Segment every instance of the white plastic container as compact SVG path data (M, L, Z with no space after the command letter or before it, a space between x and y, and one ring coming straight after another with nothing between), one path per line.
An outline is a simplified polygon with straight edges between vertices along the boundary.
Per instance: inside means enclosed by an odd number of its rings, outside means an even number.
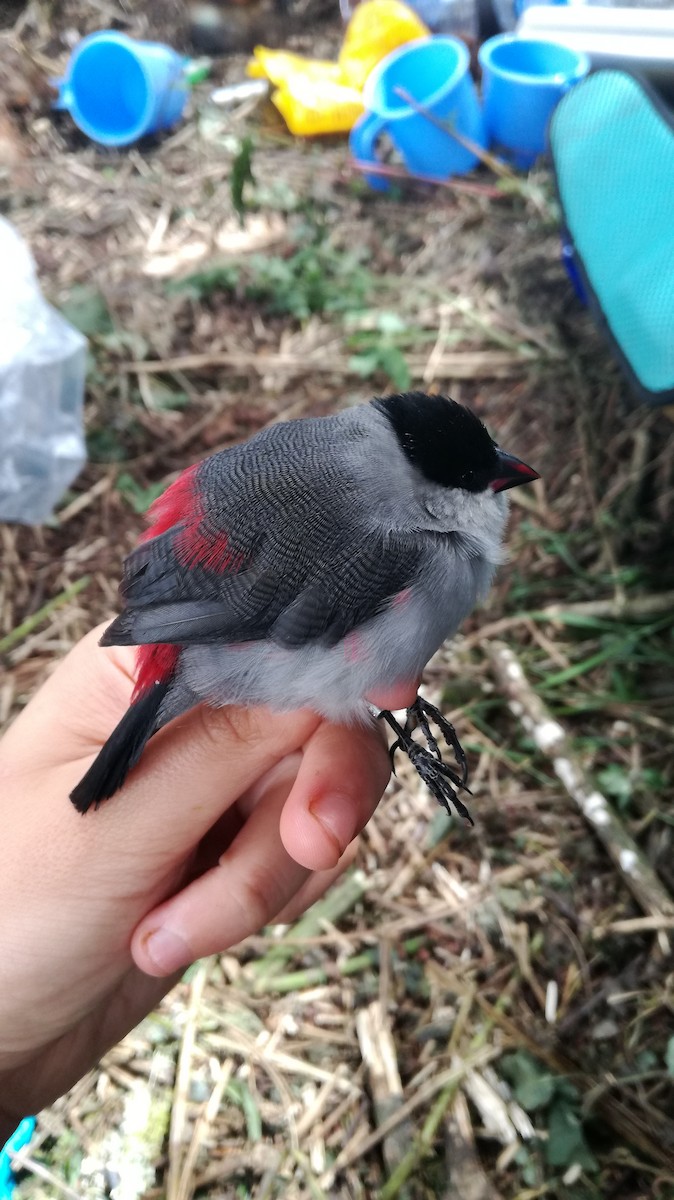
M625 8L591 4L572 3L567 5L532 5L524 10L517 24L517 35L545 38L589 55L593 68L606 67L636 71L645 75L655 84L670 90L674 85L674 9Z
M34 524L48 519L57 501L80 470L86 457L83 429L83 401L85 374L86 339L43 299L29 249L11 224L0 216L0 398L0 520Z

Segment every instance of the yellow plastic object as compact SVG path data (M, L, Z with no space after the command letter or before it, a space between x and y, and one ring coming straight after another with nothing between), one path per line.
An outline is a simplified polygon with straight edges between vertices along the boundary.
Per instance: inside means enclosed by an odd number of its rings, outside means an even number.
M247 75L257 78L266 78L273 84L279 87L287 86L294 78L306 81L329 80L335 82L342 82L342 70L339 63L326 60L311 60L297 54L282 50L269 49L263 46L255 46L252 59L247 65Z
M311 60L286 51L257 46L246 71L251 77L269 79L276 88L271 97L293 134L301 136L348 132L363 112L361 89L367 77L378 62L399 46L409 41L429 35L429 31L414 12L399 0L365 0L355 10L349 22L338 61Z
M272 101L281 113L291 133L300 136L309 136L323 134L349 132L364 110L361 95L358 90L329 80L294 80L284 87L277 89L271 96Z
M268 78L276 88L271 97L272 101L280 111L291 133L300 136L308 136L349 131L363 110L360 92L344 82L342 69L337 62L305 59L300 55L259 46L254 49L254 57L246 69L249 75Z
M378 62L398 47L412 40L429 36L429 31L416 13L399 0L366 0L355 8L348 24L338 61L343 73L344 81L361 90L366 79Z

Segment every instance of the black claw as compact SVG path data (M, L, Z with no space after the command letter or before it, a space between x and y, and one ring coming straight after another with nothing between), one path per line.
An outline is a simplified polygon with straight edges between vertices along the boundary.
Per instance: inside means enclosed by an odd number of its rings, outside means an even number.
M467 790L466 786L468 778L468 765L465 753L453 726L437 708L422 697L418 697L410 711L415 715L432 749L437 750L437 742L430 732L428 718L432 719L437 724L447 743L453 749L457 762L461 769L463 788ZM440 757L439 750L436 757Z
M451 815L450 803L459 815L473 824L469 811L457 795L457 790L471 791L467 786L468 774L467 759L454 728L434 706L419 696L408 711L404 730L389 711L385 710L379 713L396 735L396 739L389 751L392 769L395 775L394 756L398 749L406 753L420 777L443 808ZM437 740L431 731L429 719L435 722L449 746L453 749L460 771L460 775L442 761L441 753ZM428 745L424 747L413 740L412 733L418 726Z
M388 751L391 770L393 775L396 776L395 759L395 753L399 750L404 750L404 747L398 737L391 745ZM379 717L383 717L383 713L379 713Z

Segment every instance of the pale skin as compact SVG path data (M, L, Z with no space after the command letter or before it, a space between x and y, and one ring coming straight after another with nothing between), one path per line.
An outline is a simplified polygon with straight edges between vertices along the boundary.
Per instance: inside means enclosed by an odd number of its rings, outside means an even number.
M389 760L378 728L351 730L329 724L309 711L276 716L263 709L196 709L155 735L121 791L97 811L80 817L67 797L127 707L133 686L134 652L127 648L100 649L96 630L75 647L0 740L0 809L3 837L0 879L0 1146L22 1117L42 1108L64 1092L155 1005L193 959L225 950L269 923L290 921L312 904L354 859L355 839L372 814L389 778ZM383 707L407 707L416 694L416 681L369 699Z

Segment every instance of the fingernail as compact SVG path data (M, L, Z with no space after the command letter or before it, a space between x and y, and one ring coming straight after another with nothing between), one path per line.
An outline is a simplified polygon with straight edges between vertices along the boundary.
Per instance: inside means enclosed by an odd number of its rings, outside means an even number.
M341 854L353 839L356 833L356 829L352 799L346 796L328 793L318 797L310 806L310 812L316 818L330 838L336 842Z
M148 934L144 940L144 947L147 954L158 971L167 974L182 966L187 965L192 959L191 951L184 939L179 935L164 927L160 927Z

